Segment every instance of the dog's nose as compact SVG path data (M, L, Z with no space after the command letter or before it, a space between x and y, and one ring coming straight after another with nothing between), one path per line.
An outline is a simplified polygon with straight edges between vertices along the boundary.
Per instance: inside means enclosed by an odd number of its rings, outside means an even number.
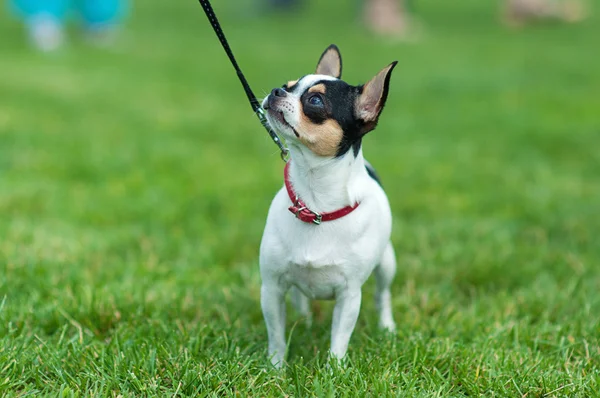
M274 88L271 93L272 96L277 97L282 97L286 96L287 92L284 90L280 88Z

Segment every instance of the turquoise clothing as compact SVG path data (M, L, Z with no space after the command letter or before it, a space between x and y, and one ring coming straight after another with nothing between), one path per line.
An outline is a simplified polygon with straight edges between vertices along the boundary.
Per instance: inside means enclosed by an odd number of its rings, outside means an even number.
M26 20L42 15L51 16L57 20L62 21L73 11L79 15L87 25L91 26L117 23L122 17L126 9L126 0L11 0L12 5L19 15Z

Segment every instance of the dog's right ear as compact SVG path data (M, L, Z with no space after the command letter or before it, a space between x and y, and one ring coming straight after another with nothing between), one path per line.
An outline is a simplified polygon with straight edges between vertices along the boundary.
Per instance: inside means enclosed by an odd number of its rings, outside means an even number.
M341 56L340 52L338 48L335 44L331 44L323 53L321 56L316 69L316 74L326 75L331 76L338 79L341 77L342 69L342 63Z

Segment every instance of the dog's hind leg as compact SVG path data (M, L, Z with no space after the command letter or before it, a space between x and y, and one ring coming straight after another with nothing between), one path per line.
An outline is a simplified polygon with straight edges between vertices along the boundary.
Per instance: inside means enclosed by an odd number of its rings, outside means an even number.
M293 305L295 309L301 316L305 318L306 325L311 327L312 321L312 314L310 306L310 302L309 298L302 293L297 287L293 286L291 288L291 300Z
M376 304L379 314L379 327L389 331L394 331L396 326L393 317L392 313L391 294L390 287L396 272L396 260L394 250L391 241L386 248L382 257L380 264L376 267L375 272L377 288L376 297L375 295Z

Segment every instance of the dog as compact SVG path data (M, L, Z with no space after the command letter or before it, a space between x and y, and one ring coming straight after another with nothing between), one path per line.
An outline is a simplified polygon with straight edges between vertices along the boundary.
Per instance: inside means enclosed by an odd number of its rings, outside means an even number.
M286 316L285 294L291 289L292 301L297 310L310 321L310 299L335 299L331 336L330 358L344 359L358 317L361 304L361 287L374 270L377 284L376 302L379 314L379 327L391 331L396 330L392 314L390 288L396 269L395 253L391 243L392 216L388 199L374 170L363 157L361 145L363 137L375 128L387 99L391 75L397 61L388 65L364 85L352 86L341 80L342 60L338 47L332 44L322 53L315 72L276 88L263 100L262 105L270 126L285 139L290 151L290 159L284 170L284 186L275 196L270 206L260 247L261 305L268 333L268 352L272 364L279 368L284 364L286 348L285 326Z

